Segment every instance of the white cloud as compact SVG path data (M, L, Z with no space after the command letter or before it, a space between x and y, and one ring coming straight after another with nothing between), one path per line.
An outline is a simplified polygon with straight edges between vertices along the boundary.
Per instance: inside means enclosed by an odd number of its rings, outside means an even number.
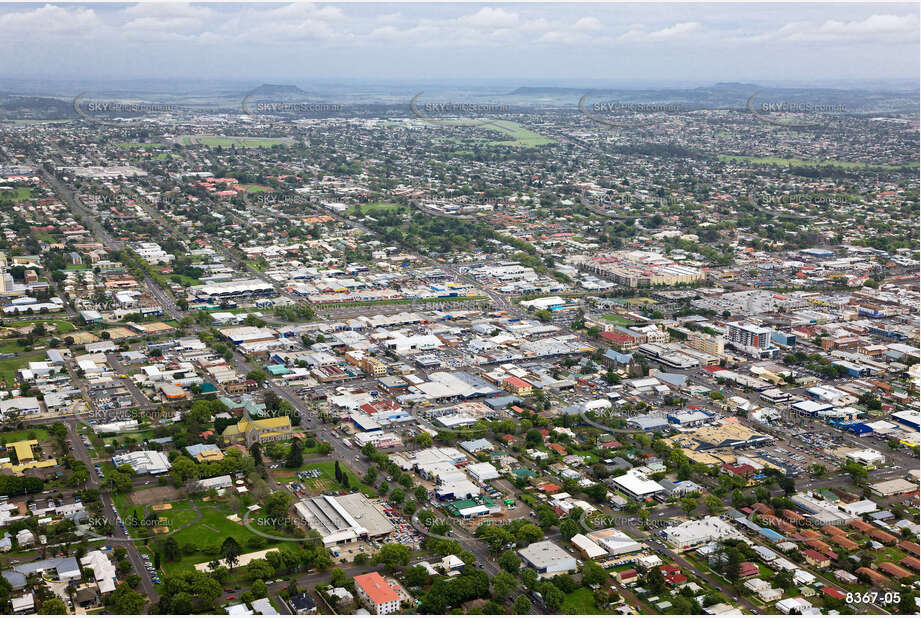
M619 37L619 40L626 42L655 42L680 39L686 39L691 35L699 33L702 29L701 24L697 22L684 22L659 30L650 32L641 25L634 25L625 33Z
M819 25L807 22L797 22L786 25L772 34L771 38L778 40L791 42L854 41L876 40L882 42L891 42L895 39L903 40L908 39L917 40L919 36L918 17L909 15L901 16L886 14L875 14L862 20L848 21L829 20Z
M499 8L483 7L477 13L459 18L457 22L463 26L482 29L497 28L507 28L516 26L519 21L518 15Z
M206 7L175 3L149 3L135 5L125 9L122 13L131 19L120 27L126 30L138 31L147 38L154 38L159 34L173 34L178 31L193 34L198 34L213 16L212 11Z
M47 4L41 7L30 10L0 14L0 29L6 37L21 39L25 38L32 39L38 35L44 37L68 37L79 36L90 38L105 26L93 9L76 7L64 7Z
M576 22L573 27L575 30L590 31L597 31L602 30L603 27L600 21L594 17L583 17Z

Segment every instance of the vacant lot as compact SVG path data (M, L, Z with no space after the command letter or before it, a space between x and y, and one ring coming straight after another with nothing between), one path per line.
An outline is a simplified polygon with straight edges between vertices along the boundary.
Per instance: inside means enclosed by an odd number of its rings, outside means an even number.
M171 486L158 486L134 491L131 495L131 502L136 505L155 505L175 500L178 496L178 490Z
M94 342L99 341L99 338L95 335L86 331L77 331L68 334L69 337L73 338L73 340L75 345L83 345Z

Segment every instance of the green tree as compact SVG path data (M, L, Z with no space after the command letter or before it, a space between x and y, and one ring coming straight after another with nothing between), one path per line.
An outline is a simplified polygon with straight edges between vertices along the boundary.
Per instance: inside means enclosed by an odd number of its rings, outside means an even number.
M714 515L718 513L722 510L723 506L722 502L716 495L708 494L703 498L703 502L708 511L709 515Z
M106 601L108 606L112 607L117 614L128 615L138 615L142 614L146 605L146 600L144 596L130 588L126 582L118 585Z
M541 593L544 602L548 608L555 611L559 609L565 600L565 596L563 592L553 584L549 582L545 582L541 589Z
M606 570L596 562L589 560L584 563L582 567L582 583L587 586L598 585L604 585L609 577Z
M253 582L251 587L251 591L255 598L257 599L266 597L268 593L268 589L266 584L262 579L258 579Z
M194 479L198 477L198 468L194 461L188 457L184 456L179 456L172 460L171 465L170 474L175 484L179 486L190 480Z
M495 596L499 598L504 598L513 592L518 586L517 579L510 573L504 570L500 570L493 578L492 583L492 588Z
M531 608L532 604L530 600L527 596L522 594L518 596L515 600L513 604L513 608L516 614L520 615L529 613Z
M665 590L666 586L663 574L659 568L654 567L648 570L644 577L645 587L657 594L661 594Z
M59 597L55 597L48 600L44 601L39 609L36 613L39 615L67 615L67 608L63 601Z
M170 536L164 541L163 548L163 555L168 562L173 562L179 560L181 556L180 546L174 536Z
M515 552L511 550L504 550L499 556L497 560L499 566L509 573L518 573L520 568L521 560Z
M300 439L294 438L291 443L285 462L285 468L294 469L300 468L303 464L303 446Z
M535 585L538 580L538 575L536 571L532 568L528 567L521 571L520 578L523 584L529 589L533 589Z
M579 533L579 528L577 523L569 518L565 518L560 525L560 533L564 540L569 541L573 537Z
M242 552L240 545L233 537L227 537L221 547L220 554L231 571L238 562L238 558Z
M697 498L690 496L685 496L680 499L680 505L682 510L688 515L698 507L698 502Z
M408 564L411 554L411 549L405 545L394 543L389 543L383 545L379 551L374 557L375 564L384 564L392 570L396 570L400 566Z

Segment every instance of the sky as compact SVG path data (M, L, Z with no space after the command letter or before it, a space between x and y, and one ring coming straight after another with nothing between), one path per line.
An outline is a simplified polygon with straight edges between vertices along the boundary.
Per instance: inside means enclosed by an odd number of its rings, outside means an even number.
M873 3L861 4L658 4L458 3L436 4L278 3L192 4L151 2L147 3L64 3L0 4L0 77L52 79L237 79L276 83L304 83L310 80L534 80L547 84L576 80L672 82L767 81L822 85L838 80L919 79L919 4Z

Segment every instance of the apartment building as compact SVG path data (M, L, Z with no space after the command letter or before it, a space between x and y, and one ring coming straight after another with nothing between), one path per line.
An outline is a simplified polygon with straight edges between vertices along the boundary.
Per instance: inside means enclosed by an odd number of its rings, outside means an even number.
M354 576L356 591L361 602L375 615L387 615L397 613L400 608L400 597L391 585L377 572L372 572L361 575Z

